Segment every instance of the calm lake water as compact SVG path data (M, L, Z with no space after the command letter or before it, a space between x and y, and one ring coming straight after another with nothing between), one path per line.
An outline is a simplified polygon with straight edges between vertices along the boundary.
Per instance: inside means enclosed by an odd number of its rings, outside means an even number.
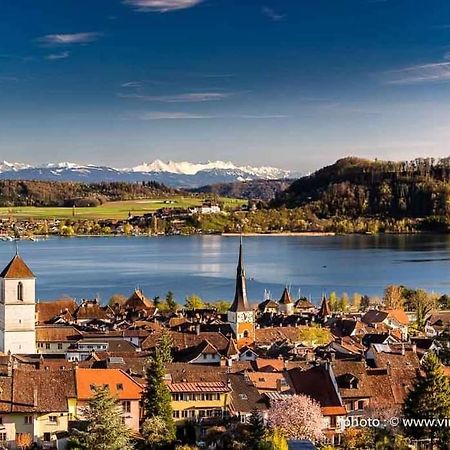
M130 294L135 287L140 287L148 297L164 294L171 289L179 301L194 293L207 300L232 299L234 294L234 280L239 240L235 237L207 236L173 237L113 237L53 238L36 242L21 241L19 245L20 253L37 276L37 297L42 300L56 299L65 295L79 299L99 296L104 303L115 293ZM353 236L288 237L244 237L244 255L250 301L261 301L266 288L274 298L279 298L285 285L290 285L292 294L297 297L299 291L317 302L323 292L356 292L372 295L381 295L385 286L392 283L424 288L450 294L450 235ZM9 242L0 242L0 264L5 266L14 253L16 244Z

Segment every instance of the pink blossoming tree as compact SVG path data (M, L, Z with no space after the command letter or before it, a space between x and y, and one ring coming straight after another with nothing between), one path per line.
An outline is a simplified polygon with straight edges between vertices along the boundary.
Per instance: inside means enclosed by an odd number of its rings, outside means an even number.
M307 396L303 395L295 395L284 400L275 402L270 409L268 421L270 426L284 435L286 439L307 439L316 442L323 438L323 431L324 423L319 403Z

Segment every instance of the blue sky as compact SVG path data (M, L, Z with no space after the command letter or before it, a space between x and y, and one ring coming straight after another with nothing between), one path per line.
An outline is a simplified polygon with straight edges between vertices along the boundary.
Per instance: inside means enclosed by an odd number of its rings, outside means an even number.
M419 156L448 156L450 129L450 2L441 0L202 0L16 0L3 3L0 15L0 159L32 163L63 161L108 164L123 168L156 158L199 161L211 159L231 160L241 164L265 164L308 171L346 155L398 159L409 159Z

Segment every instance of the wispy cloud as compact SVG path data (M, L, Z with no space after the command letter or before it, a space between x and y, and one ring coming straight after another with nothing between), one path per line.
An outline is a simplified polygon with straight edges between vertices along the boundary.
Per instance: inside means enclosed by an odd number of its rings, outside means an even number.
M146 120L150 121L155 120L202 120L225 119L257 120L260 119L280 119L288 117L288 116L280 114L238 114L216 115L181 112L169 112L151 111L142 113L137 117L141 120Z
M273 21L279 21L284 19L285 17L285 15L279 13L269 7L263 7L261 11L263 15L264 15Z
M143 101L153 102L172 103L191 103L204 102L219 101L224 99L228 97L233 94L228 93L216 92L202 92L198 93L187 93L176 95L151 96L136 94L125 94L119 93L118 96L122 98L128 98L137 99Z
M121 84L121 87L126 88L141 88L143 85L144 84L140 81L130 81Z
M98 32L81 32L83 33L63 34L51 34L41 37L37 39L41 44L48 45L64 45L81 44L85 44L93 42L99 39L103 34Z
M19 80L17 77L11 76L0 76L0 83L9 82L15 82Z
M133 6L137 11L146 12L166 12L190 8L195 6L203 2L205 0L123 0L123 3L129 5Z
M70 52L69 51L65 51L60 53L55 53L47 55L45 58L49 60L59 60L68 58L70 56Z
M434 63L413 66L393 71L386 72L388 84L396 84L400 85L405 84L412 84L430 82L436 82L450 80L450 62L440 62Z
M215 117L213 116L200 114L180 112L159 112L156 111L152 112L146 112L139 115L139 120L183 120L204 119L211 119Z

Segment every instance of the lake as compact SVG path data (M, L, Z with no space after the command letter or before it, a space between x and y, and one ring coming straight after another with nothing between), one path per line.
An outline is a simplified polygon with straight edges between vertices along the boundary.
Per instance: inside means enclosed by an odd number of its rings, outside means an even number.
M148 297L161 296L171 289L179 302L192 293L208 300L232 299L234 295L234 281L239 241L238 237L212 236L170 236L164 237L98 237L52 238L35 242L23 241L19 242L19 252L37 276L37 297L43 301L69 296L79 299L98 296L104 303L115 293L129 294L139 286ZM322 294L330 291L381 295L387 284L402 284L450 294L450 235L351 235L346 236L260 236L244 238L244 258L248 282L249 299L256 302L263 299L266 288L276 300L280 297L284 286L289 285L294 298L300 292L317 302ZM11 242L0 242L0 263L3 267L15 253L15 244Z

